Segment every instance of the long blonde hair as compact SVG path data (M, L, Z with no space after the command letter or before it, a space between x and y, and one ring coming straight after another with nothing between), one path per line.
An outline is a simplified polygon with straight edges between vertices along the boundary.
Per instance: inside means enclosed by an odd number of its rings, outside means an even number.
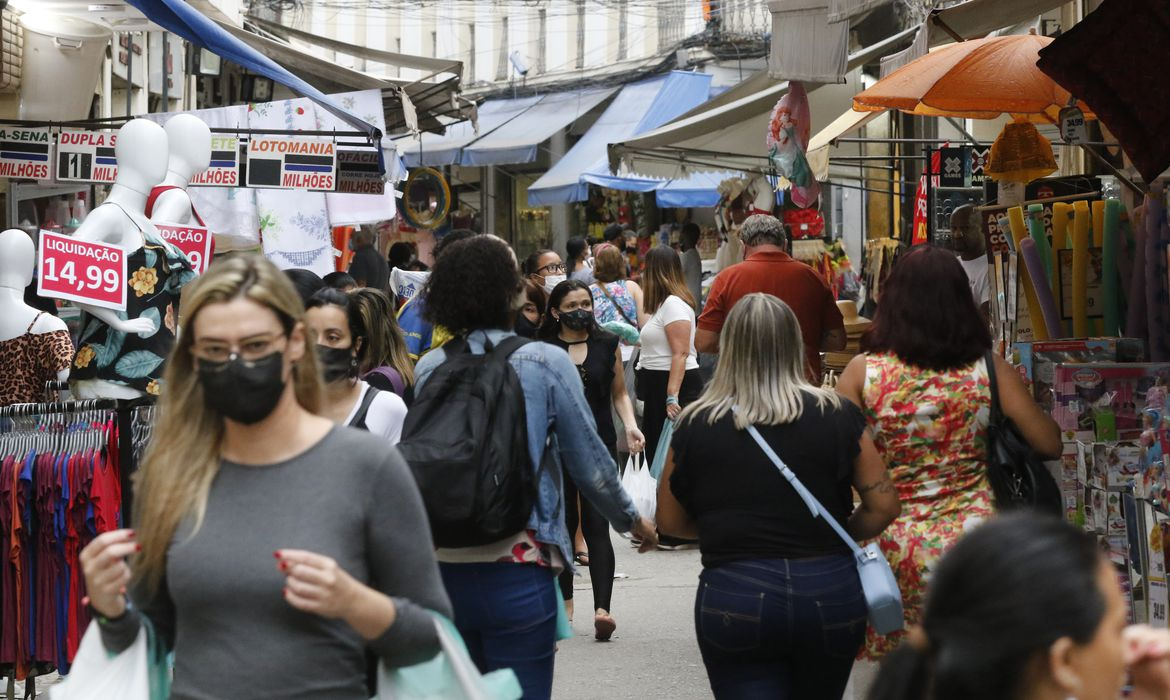
M679 254L671 248L664 246L656 246L648 251L641 284L644 296L644 306L646 314L654 314L671 295L679 297L693 309L697 309L696 301L690 292L683 274Z
M244 297L275 312L288 335L304 317L303 305L293 285L279 269L260 256L247 255L219 261L184 290L178 339L168 360L153 439L135 479L134 520L141 550L134 563L135 576L154 591L163 577L168 548L181 521L194 514L196 531L202 523L210 488L219 468L224 426L222 417L206 406L192 351L195 319L204 307ZM293 368L292 377L297 402L308 411L318 412L323 388L312 343L307 343L305 355Z
M791 423L802 417L804 394L813 395L822 411L828 405L839 408L840 400L836 393L813 386L806 379L804 345L798 320L789 306L775 296L762 293L754 293L742 297L733 307L721 332L719 360L713 378L699 399L687 407L680 416L680 421L692 420L702 412L711 425L735 408L734 419L736 427L742 430L751 425L775 425Z
M383 291L370 288L360 288L351 291L349 295L358 312L365 330L368 350L360 355L364 357L365 365L358 368L363 375L376 367L388 365L398 372L407 386L414 385L414 369L401 331L397 323L392 302Z

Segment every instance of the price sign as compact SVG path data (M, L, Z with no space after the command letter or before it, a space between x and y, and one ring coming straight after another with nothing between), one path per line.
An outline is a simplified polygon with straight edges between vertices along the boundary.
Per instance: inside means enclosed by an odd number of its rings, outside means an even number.
M241 186L240 171L239 138L235 137L212 136L212 151L209 168L205 171L197 174L192 177L189 184L193 186L235 187Z
M175 225L154 223L163 239L170 242L186 255L191 262L196 274L203 274L210 263L212 238L207 228L196 226Z
M266 138L253 136L248 142L247 187L331 191L335 190L337 173L336 147L333 142L301 138Z
M0 130L0 177L23 179L48 179L50 175L50 149L51 141L48 128L35 129L31 128L5 127Z
M115 152L116 133L107 131L78 131L63 130L58 135L56 180L63 182L86 182L104 184L113 184L117 174L117 164Z
M66 299L90 305L118 310L126 310L127 266L125 251L118 246L97 242L79 240L71 237L42 230L40 234L39 258L38 295L53 298Z

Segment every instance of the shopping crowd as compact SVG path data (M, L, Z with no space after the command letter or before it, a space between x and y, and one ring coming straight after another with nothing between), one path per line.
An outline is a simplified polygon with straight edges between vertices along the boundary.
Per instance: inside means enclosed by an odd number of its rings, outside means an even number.
M611 527L647 550L699 547L702 563L694 605L695 636L715 698L840 699L857 658L883 662L870 696L878 700L1115 700L1128 683L1134 698L1170 698L1170 634L1128 625L1115 574L1089 537L1049 516L999 513L986 471L990 360L1003 411L1037 454L1052 458L1062 450L1058 427L1033 401L1014 369L998 356L963 267L952 252L925 246L903 255L885 282L872 327L834 390L823 386L820 352L844 349L846 333L833 293L810 268L790 257L784 225L769 215L754 215L739 230L745 260L718 272L704 298L697 228L683 228L681 250L657 245L631 266L625 231L614 226L600 243L571 238L564 253L542 249L522 260L498 237L456 229L439 240L424 288L401 308L386 292L392 266L363 239L349 271L321 278L246 255L219 260L184 293L177 344L169 358L154 437L136 478L133 527L102 534L80 554L90 607L109 653L131 646L146 621L174 656L172 699L221 698L227 677L234 696L251 699L370 698L384 670L419 665L442 649L435 615L452 620L479 672L512 669L526 698L550 698L562 618L591 615L596 640L610 640L618 625ZM901 589L906 625L886 636L867 626L867 603L852 551L826 519L836 519L855 541L878 541ZM621 481L627 456L641 453L659 473L656 514L640 513ZM574 608L573 567L589 568L593 602ZM410 249L396 245L389 256L398 269L421 269ZM815 518L795 482L823 505ZM718 356L712 373L701 370L700 354Z

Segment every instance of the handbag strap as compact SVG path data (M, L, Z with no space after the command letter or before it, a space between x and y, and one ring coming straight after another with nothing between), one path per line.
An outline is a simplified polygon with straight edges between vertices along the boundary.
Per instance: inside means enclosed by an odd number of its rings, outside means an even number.
M840 524L824 507L819 501L803 484L795 474L781 459L764 439L754 425L750 425L746 428L748 432L785 478L793 487L804 502L809 508L814 518L819 517L823 518L849 547L854 554L860 557L864 556L864 552Z
M984 360L989 383L990 395L990 410L989 423L993 426L999 426L1003 420L1001 407L999 402L996 371L993 352L989 349L984 356Z
M631 320L614 297L610 294L606 288L607 283L599 281L598 286L602 293L607 298L617 311L627 323L635 328L639 327L637 323Z

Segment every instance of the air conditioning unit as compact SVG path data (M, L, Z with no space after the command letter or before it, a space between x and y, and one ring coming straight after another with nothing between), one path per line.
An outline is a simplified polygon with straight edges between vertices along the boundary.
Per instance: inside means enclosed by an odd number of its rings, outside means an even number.
M24 40L24 34L17 17L17 13L9 8L0 12L0 94L14 94L20 91Z

